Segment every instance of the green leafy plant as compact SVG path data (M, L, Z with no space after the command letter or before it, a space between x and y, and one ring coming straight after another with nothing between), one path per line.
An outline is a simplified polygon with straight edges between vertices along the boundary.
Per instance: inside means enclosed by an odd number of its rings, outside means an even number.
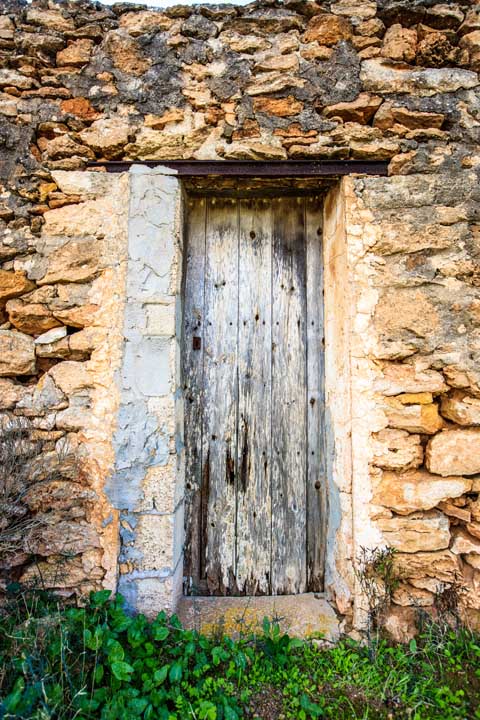
M373 655L370 647L347 638L330 647L319 646L318 640L306 641L283 634L278 619L265 618L262 633L246 633L236 640L224 635L205 636L194 630L184 629L177 618L160 613L152 623L141 615L133 617L126 613L121 596L111 598L107 591L93 593L86 607L63 607L43 593L18 590L1 611L0 624L0 717L36 720L132 720L235 720L252 719L280 720L405 718L411 720L461 720L480 717L480 636L461 628L430 623L424 625L418 638L403 647L378 638Z

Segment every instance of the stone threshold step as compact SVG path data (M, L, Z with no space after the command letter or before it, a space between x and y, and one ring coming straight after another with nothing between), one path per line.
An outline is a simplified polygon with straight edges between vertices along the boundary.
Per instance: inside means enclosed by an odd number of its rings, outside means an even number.
M314 593L296 595L280 596L223 597L198 597L184 596L178 601L176 613L186 628L198 630L206 634L227 634L234 637L253 632L261 632L264 617L278 622L282 631L299 638L320 637L333 642L339 638L339 624L338 619L332 607L322 595Z

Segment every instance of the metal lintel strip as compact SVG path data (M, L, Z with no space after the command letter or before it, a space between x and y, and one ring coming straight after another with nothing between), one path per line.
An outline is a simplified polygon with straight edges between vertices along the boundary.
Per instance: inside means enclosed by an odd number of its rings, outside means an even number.
M88 167L104 168L109 172L126 172L134 165L140 165L154 168L161 166L177 171L178 176L188 177L213 176L248 177L304 177L327 176L335 177L356 174L384 176L388 175L388 161L363 161L359 160L347 161L304 161L286 160L270 162L254 161L212 161L178 160L159 160L157 161L100 161L88 163Z

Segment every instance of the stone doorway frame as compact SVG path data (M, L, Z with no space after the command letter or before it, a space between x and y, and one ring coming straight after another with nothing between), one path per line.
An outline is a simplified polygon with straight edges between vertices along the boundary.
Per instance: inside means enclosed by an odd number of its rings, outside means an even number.
M183 217L185 198L180 177L174 169L162 166L131 165L128 174L128 253L123 337L124 341L119 393L118 427L114 437L115 469L108 483L107 493L112 505L119 512L120 530L119 574L117 588L126 598L131 609L151 616L163 609L174 611L183 592L183 497L184 475L183 450L183 405L180 385L181 351ZM350 233L354 188L349 176L337 179L325 199L324 234L327 461L329 508L325 582L326 596L342 615L361 612L354 568L357 547L376 541L368 513L368 498L363 488L369 486L367 438L372 428L368 421L353 424L352 394L364 382L352 356L351 339L353 324L358 322L352 267L355 257L355 229Z

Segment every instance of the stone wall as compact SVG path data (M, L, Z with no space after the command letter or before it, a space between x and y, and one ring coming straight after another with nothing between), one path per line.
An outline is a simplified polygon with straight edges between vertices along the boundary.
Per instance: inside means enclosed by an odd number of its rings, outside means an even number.
M406 627L416 605L431 607L442 583L460 583L464 610L475 621L480 611L480 415L478 254L479 250L480 6L476 1L437 3L433 0L262 1L245 7L179 5L161 12L123 4L107 8L96 3L3 0L0 18L0 397L2 409L31 418L36 430L51 444L66 436L83 451L86 473L82 484L43 489L28 511L45 515L61 540L30 549L33 559L22 558L15 575L27 579L39 563L49 569L63 553L72 577L61 584L76 592L99 584L116 585L119 526L122 530L121 566L142 577L142 559L125 549L136 535L128 520L132 498L111 494L121 488L118 460L123 408L132 402L125 381L127 274L132 216L130 177L82 171L91 160L246 159L388 159L390 178L351 177L329 195L332 237L341 234L345 258L326 249L326 265L344 307L345 346L332 353L349 370L342 402L337 404L332 365L328 401L337 435L329 442L341 510L337 526L330 528L329 544L339 547L339 532L349 547L339 566L330 570L330 591L344 613L359 596L352 569L359 546L387 543L396 546L404 580L396 593L391 627ZM164 323L162 310L146 310L145 323ZM339 407L350 413L340 430ZM140 513L146 508L142 497L133 503ZM160 403L150 412L169 413ZM129 298L143 309L145 298ZM328 321L335 328L335 305Z

